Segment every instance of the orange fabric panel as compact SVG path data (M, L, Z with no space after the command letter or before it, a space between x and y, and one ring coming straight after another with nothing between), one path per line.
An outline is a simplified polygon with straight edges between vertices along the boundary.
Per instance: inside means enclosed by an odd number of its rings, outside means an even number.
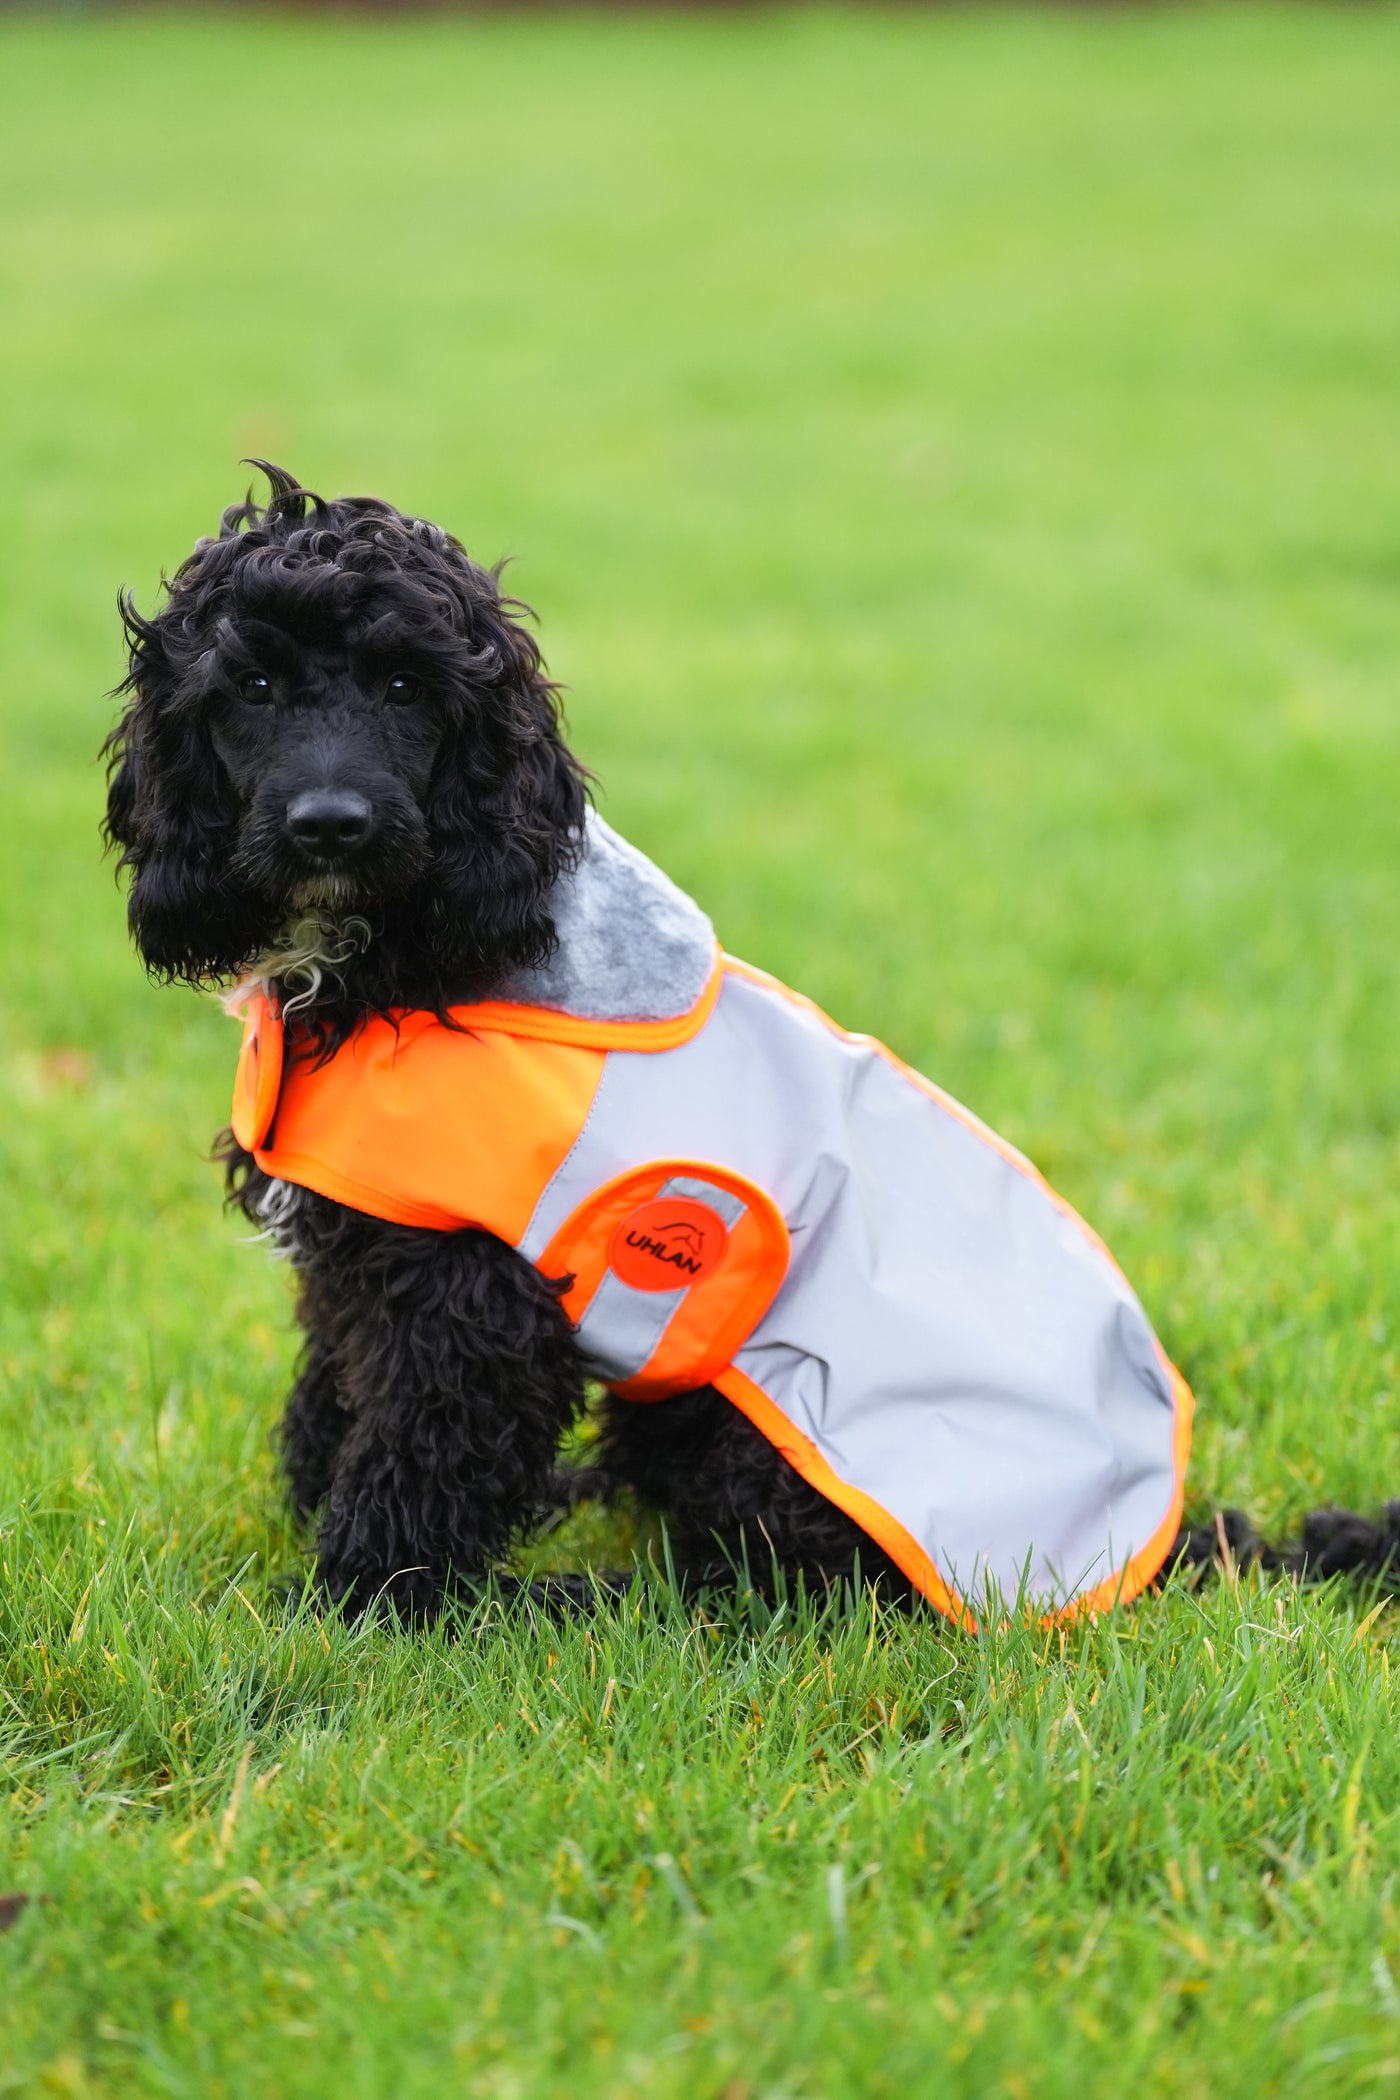
M473 1030L467 1057L464 1036L443 1028L431 1014L412 1013L399 1024L375 1017L318 1071L287 1055L272 1128L254 1150L260 1168L383 1219L437 1230L479 1225L515 1245L525 1230L540 1194L575 1142L596 1094L606 1055L603 1050ZM463 1190L472 1190L470 1213L463 1208Z
M622 1399L654 1400L713 1381L754 1328L778 1292L790 1259L790 1239L784 1219L767 1193L731 1171L702 1160L655 1160L604 1185L577 1209L555 1235L535 1264L545 1276L573 1275L575 1283L561 1302L573 1321L580 1320L608 1270L610 1242L618 1225L673 1177L691 1175L732 1192L747 1205L745 1213L729 1230L726 1254L713 1273L694 1282L669 1323L652 1358L640 1373L612 1388Z

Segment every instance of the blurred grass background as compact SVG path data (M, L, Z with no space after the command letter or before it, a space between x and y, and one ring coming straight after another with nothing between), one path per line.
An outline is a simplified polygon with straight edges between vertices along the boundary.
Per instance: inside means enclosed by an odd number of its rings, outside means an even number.
M1201 1399L1193 1507L1236 1500L1273 1529L1325 1498L1372 1506L1400 1486L1396 1361L1400 640L1400 13L1268 9L1098 15L882 13L311 21L161 14L0 22L7 114L0 150L0 944L0 1346L8 1539L39 1509L58 1527L40 1553L64 1629L82 1617L65 1584L99 1535L168 1559L190 1610L238 1571L247 1594L295 1560L266 1449L290 1361L285 1279L222 1218L204 1151L225 1114L235 1039L212 1003L145 986L98 852L99 745L122 668L112 599L129 582L143 604L265 453L327 491L371 490L447 523L533 602L604 812L706 904L726 944L893 1045L1025 1148L1111 1242ZM41 1755L81 1783L82 1742L101 1739L132 1801L157 1782L125 1767L98 1657ZM12 1700L32 1720L26 1583L16 1561ZM826 2089L792 2040L762 2092ZM190 1768L234 1775L237 1733Z

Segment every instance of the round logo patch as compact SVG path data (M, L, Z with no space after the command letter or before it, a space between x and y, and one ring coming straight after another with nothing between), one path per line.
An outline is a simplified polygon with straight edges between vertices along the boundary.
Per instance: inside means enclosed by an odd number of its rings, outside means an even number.
M724 1222L713 1208L692 1198L660 1198L645 1202L620 1222L611 1238L609 1265L624 1284L645 1291L671 1290L694 1284L713 1272L724 1257L729 1237Z

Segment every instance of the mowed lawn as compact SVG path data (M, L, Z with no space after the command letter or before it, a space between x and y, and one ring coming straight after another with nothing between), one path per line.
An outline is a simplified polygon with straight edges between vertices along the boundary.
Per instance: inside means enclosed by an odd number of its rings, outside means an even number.
M591 1622L549 1627L487 1606L423 1637L297 1618L274 1587L307 1553L284 1515L268 1444L293 1355L286 1276L222 1217L206 1146L225 1115L236 1038L212 1001L145 985L96 838L120 583L144 602L265 452L328 491L374 489L451 524L533 601L604 811L707 905L725 942L918 1063L1028 1151L1111 1242L1200 1397L1191 1511L1237 1501L1276 1534L1329 1498L1373 1508L1400 1488L1396 1273L1400 1256L1400 14L1378 11L963 16L845 14L402 21L12 18L0 30L0 735L1 1887L39 1896L0 1939L0 2093L393 2100L866 2100L866 2096L1357 2095L1400 2089L1400 1735L1392 1614L1367 1595L1248 1582L1162 1596L1091 1627L964 1634L853 1602L686 1611L654 1570ZM636 1533L593 1517L543 1552L614 1560Z

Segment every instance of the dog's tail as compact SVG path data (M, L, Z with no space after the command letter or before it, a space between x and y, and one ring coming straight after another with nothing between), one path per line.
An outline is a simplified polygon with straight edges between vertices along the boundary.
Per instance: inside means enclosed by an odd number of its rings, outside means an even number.
M1389 1591L1400 1592L1400 1500L1388 1501L1379 1520L1371 1521L1348 1510L1326 1507L1307 1514L1299 1541L1275 1547L1260 1536L1245 1513L1236 1509L1220 1510L1209 1523L1181 1530L1164 1564L1163 1574L1215 1569L1242 1570L1255 1566L1316 1582L1340 1575L1368 1577Z

